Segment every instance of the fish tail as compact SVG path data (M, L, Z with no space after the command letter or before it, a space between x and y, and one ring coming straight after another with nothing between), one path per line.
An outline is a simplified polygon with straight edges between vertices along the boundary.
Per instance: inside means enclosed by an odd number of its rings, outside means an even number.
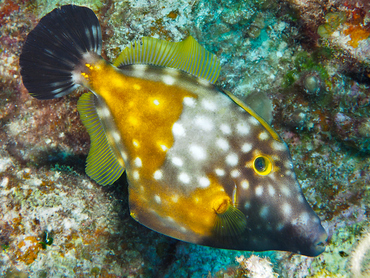
M83 83L81 78L75 72L80 67L94 58L101 58L102 38L100 24L94 12L88 8L71 5L66 5L54 10L42 18L38 24L29 34L23 47L19 62L21 69L21 74L24 85L32 96L39 99L50 99L60 97L69 94Z

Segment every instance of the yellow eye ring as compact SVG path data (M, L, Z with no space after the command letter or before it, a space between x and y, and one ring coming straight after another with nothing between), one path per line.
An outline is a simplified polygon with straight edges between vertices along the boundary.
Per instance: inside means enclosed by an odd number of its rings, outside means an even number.
M266 156L261 155L257 157L256 157L253 162L253 168L257 174L262 175L268 175L272 170L272 163L270 159Z

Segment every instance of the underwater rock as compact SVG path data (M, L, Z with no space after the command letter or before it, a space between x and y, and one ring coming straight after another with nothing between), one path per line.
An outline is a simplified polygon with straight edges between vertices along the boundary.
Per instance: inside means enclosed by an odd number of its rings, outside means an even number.
M370 24L369 20L370 16L369 10L370 6L369 2L365 0L352 1L338 0L318 3L317 1L313 0L304 1L300 0L295 0L291 2L293 6L299 12L301 20L306 29L306 33L311 39L313 44L317 43L322 46L326 46L332 48L344 63L343 68L355 72L360 71L362 67L355 63L356 61L364 63L368 66L370 63L370 40L368 39L370 35Z
M367 117L363 118L358 118L352 117L342 112L340 112L335 115L335 120L336 134L342 142L349 146L357 149L362 152L370 152L370 121Z
M307 73L303 78L302 82L304 90L309 94L317 94L320 92L322 84L322 80L321 80L319 75L314 73Z

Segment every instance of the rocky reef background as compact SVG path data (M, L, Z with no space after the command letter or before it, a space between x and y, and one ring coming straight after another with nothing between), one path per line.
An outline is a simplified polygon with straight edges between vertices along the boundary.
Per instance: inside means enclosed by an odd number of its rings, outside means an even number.
M366 0L334 0L330 1L296 0L271 1L267 0L225 1L172 0L150 1L74 1L72 3L91 7L98 16L103 30L104 57L112 61L128 43L143 36L150 36L175 41L181 40L190 34L204 46L221 58L222 72L217 84L249 102L261 94L271 99L262 108L272 111L272 124L289 146L298 178L307 199L321 219L329 235L327 251L315 259L283 252L268 252L256 253L228 251L204 247L181 242L151 231L130 218L127 201L127 184L124 176L112 186L101 187L86 176L84 166L89 147L89 139L75 106L82 90L60 99L39 101L30 97L22 84L19 72L18 57L27 34L47 12L70 1L22 0L0 0L0 277L277 277L368 277L370 269L369 261L370 137L370 3ZM265 272L257 273L253 266L260 266Z

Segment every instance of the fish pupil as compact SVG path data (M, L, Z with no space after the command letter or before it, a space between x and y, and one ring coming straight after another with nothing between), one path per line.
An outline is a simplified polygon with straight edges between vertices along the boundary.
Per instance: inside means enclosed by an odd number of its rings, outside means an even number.
M263 157L260 157L256 158L254 162L256 170L260 172L262 172L266 170L266 162L264 158Z

